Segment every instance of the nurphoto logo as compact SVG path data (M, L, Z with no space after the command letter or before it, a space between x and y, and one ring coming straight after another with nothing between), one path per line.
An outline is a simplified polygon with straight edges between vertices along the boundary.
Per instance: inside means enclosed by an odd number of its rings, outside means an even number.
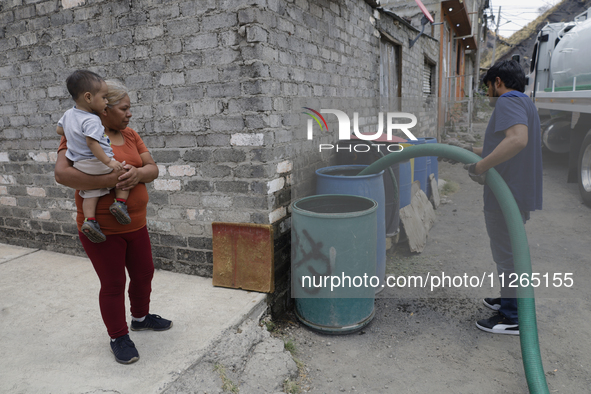
M321 130L328 130L328 126L326 121L322 114L332 114L336 116L338 121L338 140L351 140L351 122L349 117L344 111L333 109L321 109L318 111L308 107L302 107L311 112L302 112L312 118L307 121L307 140L313 140L313 125L315 120ZM418 140L409 129L413 127L417 124L417 117L410 113L394 112L388 112L385 117L386 119L386 135L388 141L392 141L392 136L393 130L400 130L411 140ZM384 112L378 113L378 131L374 134L361 133L359 130L359 114L354 111L353 118L353 133L358 139L366 141L376 141L383 135L384 129ZM336 150L353 150L357 152L365 152L370 150L373 145L379 152L381 146L385 146L389 152L401 151L403 147L397 144L379 144L374 142L369 145L359 144L352 146L340 147L337 145ZM319 144L319 151L335 149L334 144ZM401 118L410 119L410 123L394 123Z

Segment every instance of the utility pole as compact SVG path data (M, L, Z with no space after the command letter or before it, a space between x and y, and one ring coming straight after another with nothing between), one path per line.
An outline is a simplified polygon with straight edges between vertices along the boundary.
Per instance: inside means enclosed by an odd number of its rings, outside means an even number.
M494 64L495 60L495 56L496 44L498 33L500 22L501 6L499 6L498 16L496 25L494 41L493 42L492 58L491 62L491 66Z
M485 16L482 8L483 4L482 2L479 6L477 22L478 29L477 32L477 48L476 57L476 64L474 74L474 81L476 81L475 87L479 87L480 64L481 54L483 48L482 47L483 44L481 43L482 37L482 22Z

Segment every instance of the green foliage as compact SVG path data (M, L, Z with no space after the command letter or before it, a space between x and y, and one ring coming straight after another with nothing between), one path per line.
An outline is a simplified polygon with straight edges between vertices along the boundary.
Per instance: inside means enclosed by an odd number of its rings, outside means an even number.
M296 346L293 340L291 339L287 340L289 341L284 341L284 346L285 350L289 351L293 357L297 352L296 347Z
M217 363L214 367L214 371L218 372L219 376L222 381L222 389L224 392L228 392L233 393L235 394L239 392L239 390L238 386L229 379L226 374L226 370L224 366L221 364Z
M290 379L286 379L284 382L284 391L285 393L294 394L298 394L302 391L301 390L297 382L291 381Z
M445 195L447 196L457 192L460 188L458 183L454 182L455 181L446 180L446 182L443 186L440 191L440 194Z
M269 321L265 323L266 325L267 330L270 332L274 331L276 328L275 322Z

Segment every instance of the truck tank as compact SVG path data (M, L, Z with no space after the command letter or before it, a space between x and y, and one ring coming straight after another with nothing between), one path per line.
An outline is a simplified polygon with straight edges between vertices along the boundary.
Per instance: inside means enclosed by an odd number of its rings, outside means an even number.
M591 85L591 52L587 49L591 40L591 19L579 23L566 33L556 46L551 62L550 71L556 87L567 86L572 86L574 77L576 77L576 86Z

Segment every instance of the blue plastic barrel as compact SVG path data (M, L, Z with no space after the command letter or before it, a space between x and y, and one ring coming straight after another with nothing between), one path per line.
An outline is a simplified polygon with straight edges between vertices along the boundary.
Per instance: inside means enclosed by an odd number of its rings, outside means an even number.
M428 176L427 169L430 162L430 157L422 157L414 157L414 177L413 181L419 181L421 190L427 194L427 186ZM425 144L426 142L425 138L419 138L416 140L407 140L407 143L414 145Z
M399 181L398 185L399 189L399 203L400 209L410 204L411 200L412 180L412 175L410 159L399 163Z
M379 285L376 290L376 292L383 290L385 276L386 256L386 248L385 209L385 195L383 179L384 171L374 174L362 176L355 176L368 166L366 165L344 165L321 168L316 171L317 177L316 190L316 194L341 194L358 196L371 198L378 203L377 216L376 264L376 275L380 281Z
M438 165L437 156L431 156L430 159L429 167L427 173L427 177L431 176L430 175L430 174L434 174L436 180L438 180ZM425 139L426 143L437 143L437 139L434 137L426 137ZM430 188L431 186L429 183L428 186L427 190L428 190L427 196L430 197L432 193Z
M369 198L347 195L317 195L300 199L292 204L291 248L292 294L298 319L308 327L326 334L344 334L356 331L367 325L374 318L375 280L371 283L362 283L363 278L375 276L376 267L377 203ZM327 277L331 278L325 283L323 279Z
M383 175L385 196L386 237L392 237L398 233L400 220L399 215L399 195L398 188L400 183L399 174L399 163L395 163L390 167L396 181L396 189L390 171L386 169ZM379 153L387 154L391 151L382 146L380 152L375 149L366 152L364 151L358 152L355 150L357 145L366 145L367 141L351 139L353 140L339 141L337 153L337 165L371 165L383 156ZM390 140L383 141L377 140L387 146L393 143Z

